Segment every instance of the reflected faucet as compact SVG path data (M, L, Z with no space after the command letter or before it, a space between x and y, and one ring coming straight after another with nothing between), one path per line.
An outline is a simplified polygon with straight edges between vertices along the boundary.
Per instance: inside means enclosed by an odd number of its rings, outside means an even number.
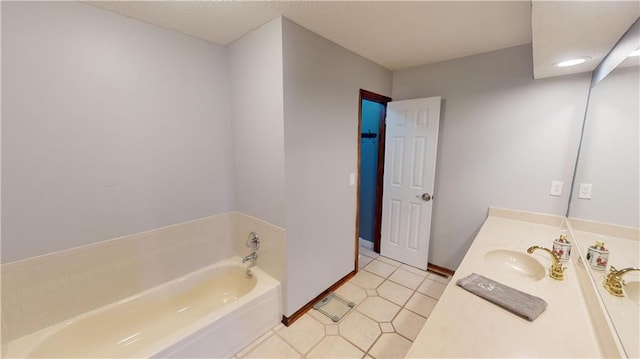
M640 268L634 267L625 268L620 270L616 270L615 267L611 266L609 274L606 277L603 283L603 285L611 295L623 297L624 295L622 288L625 284L624 280L622 278L623 275L631 271L640 271Z
M550 268L549 275L552 279L559 280L564 280L564 268L560 262L560 258L557 254L550 250L544 247L538 246L532 246L526 250L528 254L533 254L535 250L539 249L543 250L547 252L551 255L552 260L552 264Z

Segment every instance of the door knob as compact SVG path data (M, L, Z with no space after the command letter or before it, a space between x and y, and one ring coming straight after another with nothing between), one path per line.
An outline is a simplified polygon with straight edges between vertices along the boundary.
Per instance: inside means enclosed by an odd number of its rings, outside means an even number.
M425 201L427 202L434 198L433 196L432 196L428 193L424 193L421 195L416 195L416 198L420 198Z

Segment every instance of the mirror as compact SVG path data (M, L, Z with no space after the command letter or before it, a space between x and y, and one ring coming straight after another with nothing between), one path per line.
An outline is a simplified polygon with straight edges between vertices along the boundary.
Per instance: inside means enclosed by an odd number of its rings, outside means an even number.
M601 64L594 72L594 82L602 78L600 82L592 84L583 127L583 132L573 184L568 216L575 231L575 241L591 274L593 280L627 356L635 358L640 356L640 324L637 320L640 316L640 271L630 271L624 275L624 297L613 296L604 288L603 283L612 266L618 270L631 267L640 267L640 141L640 56L628 57L630 52L640 47L640 19L629 30L603 62L621 52L620 60L625 59L603 79L598 69L612 66ZM598 252L588 250L596 242L603 242L608 254L601 266L588 264Z

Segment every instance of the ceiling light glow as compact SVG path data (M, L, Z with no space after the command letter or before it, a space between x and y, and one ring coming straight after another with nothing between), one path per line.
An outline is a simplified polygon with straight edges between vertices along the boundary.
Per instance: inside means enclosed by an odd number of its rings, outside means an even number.
M556 63L556 66L559 67L566 67L578 65L583 63L587 61L588 57L583 57L581 58L571 59L563 61Z

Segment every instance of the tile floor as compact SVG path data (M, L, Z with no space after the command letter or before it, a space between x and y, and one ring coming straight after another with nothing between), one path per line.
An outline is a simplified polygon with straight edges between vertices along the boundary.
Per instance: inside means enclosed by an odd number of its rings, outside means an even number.
M280 324L236 354L235 358L399 358L403 358L439 299L449 279L433 273L420 270L381 256L361 245L359 262L360 270L354 277L335 291L340 296L356 303L355 307L336 324L321 313L312 309L289 327Z

